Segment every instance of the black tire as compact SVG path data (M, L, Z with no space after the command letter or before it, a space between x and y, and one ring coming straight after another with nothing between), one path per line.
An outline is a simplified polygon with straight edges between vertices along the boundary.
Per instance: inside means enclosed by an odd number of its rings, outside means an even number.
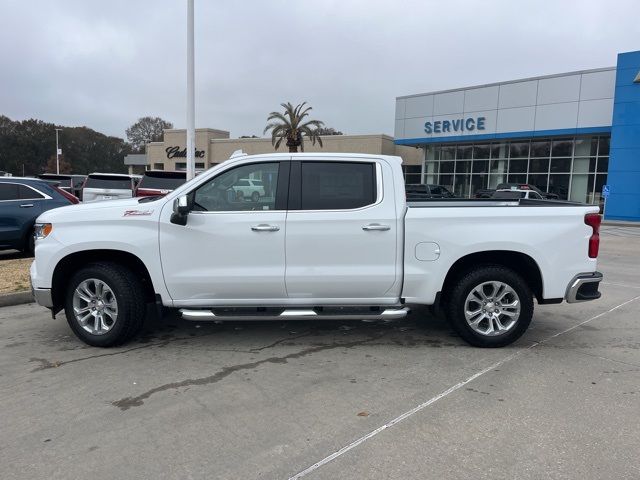
M119 345L129 340L137 334L143 326L146 313L146 306L144 292L140 281L135 274L125 267L116 263L104 262L90 264L76 272L70 279L65 297L65 311L67 320L71 328L77 337L89 345L99 347L111 347ZM75 315L73 305L74 293L77 287L84 281L90 279L97 279L106 283L111 290L117 302L117 317L109 331L100 335L90 333L81 326Z
M533 296L529 287L520 275L508 268L497 265L482 265L464 273L455 283L453 288L447 296L444 308L447 319L454 330L468 343L477 347L502 347L512 343L522 336L527 329L531 321L533 313ZM496 281L508 285L518 296L520 311L513 326L503 334L488 335L482 334L472 328L465 316L465 305L468 297L475 288L486 282ZM488 323L483 323L488 327L484 329L489 330ZM478 301L478 305L482 310L482 306ZM482 322L490 322L487 318ZM508 316L501 319L508 320Z
M259 201L260 196L259 192L255 191L252 194L251 199L254 203Z

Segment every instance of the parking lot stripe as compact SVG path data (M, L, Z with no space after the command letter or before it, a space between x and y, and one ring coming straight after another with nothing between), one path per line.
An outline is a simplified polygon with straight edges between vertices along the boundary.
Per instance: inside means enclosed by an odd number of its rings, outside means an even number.
M639 295L608 310L566 329L511 354L469 377L437 395L409 410L385 424L366 434L298 473L290 477L289 480L294 480L299 479L305 476L346 453L387 429L402 421L452 393L490 371L495 369L522 354L550 340L558 337L576 329L585 324L609 314L626 305L640 299Z
M631 285L625 284L616 283L606 282L601 282L602 285L621 286L620 287L636 289L640 289L640 286Z

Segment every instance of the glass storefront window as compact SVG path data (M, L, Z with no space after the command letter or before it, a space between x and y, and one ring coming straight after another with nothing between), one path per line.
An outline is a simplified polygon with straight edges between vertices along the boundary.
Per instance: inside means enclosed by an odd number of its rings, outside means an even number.
M455 174L454 190L454 194L459 197L469 197L470 191L470 179L471 175L467 174Z
M472 172L475 173L488 173L489 169L489 161L487 160L474 160L473 163L472 168Z
M577 174L573 173L571 181L570 194L570 200L578 202L586 203L589 199L588 197L591 190L589 187L589 174Z
M487 174L473 174L471 181L471 188L470 193L473 198L478 190L485 189L487 188L488 176Z
M508 143L495 143L491 145L491 159L499 159L508 158Z
M505 173L503 174L493 174L489 175L489 183L488 188L491 189L496 189L497 185L502 183L506 183L507 178L507 174Z
M561 200L567 200L569 191L570 175L568 174L551 174L549 177L549 182L548 191L558 195Z
M510 154L510 158L528 158L529 154L529 142L516 142L510 144L509 152Z
M597 137L581 137L575 139L575 144L574 157L597 156L598 141Z
M455 160L455 155L456 147L454 146L443 146L441 150L441 154L440 156L441 160Z
M551 141L532 141L531 146L531 158L547 158L550 156L551 146Z
M471 161L457 161L456 164L456 175L462 173L470 173L471 171Z
M561 173L565 172L567 173L571 171L571 165L572 163L571 158L566 159L562 158L560 159L551 159L551 165L550 169L551 173Z
M442 161L444 162L440 162L440 173L449 174L450 174L454 173L455 163L454 161Z
M471 159L472 157L472 151L473 147L470 145L462 145L457 147L456 159L458 160L463 159Z
M490 157L490 148L489 144L478 144L480 145L475 145L473 149L473 158L476 159L489 159Z
M462 197L473 196L478 189L493 188L502 183L529 183L543 190L557 194L560 198L583 202L600 202L602 184L606 182L609 160L609 146L610 140L608 136L583 136L574 138L517 140L491 143L432 145L425 146L424 182L446 186ZM413 172L407 170L407 181L423 176L417 171Z
M571 157L573 149L573 139L564 139L562 140L556 140L552 142L552 152L551 150L552 157Z
M518 183L523 184L527 182L527 175L525 174L509 174L508 177L508 182L513 183Z
M452 175L442 175L441 173L439 181L439 185L444 186L450 190L453 190L453 182L454 176Z
M530 174L528 179L528 183L538 188L545 193L547 191L547 187L548 175L546 174Z
M588 158L575 158L573 164L573 172L574 174L579 173L588 173L590 170L590 159Z
M510 160L509 163L509 172L516 173L525 173L527 172L528 160L524 159L519 159L521 160Z
M548 172L549 168L549 159L545 158L533 159L533 157L530 161L529 170L532 173L544 173Z
M428 145L425 150L425 160L429 161L438 160L439 160L439 158L440 148L432 145Z
M597 172L602 173L607 173L608 171L609 157L599 157L597 161Z

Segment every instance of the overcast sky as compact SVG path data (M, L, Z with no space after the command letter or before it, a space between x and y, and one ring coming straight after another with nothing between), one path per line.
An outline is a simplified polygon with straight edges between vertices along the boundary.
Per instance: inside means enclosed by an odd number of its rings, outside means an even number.
M640 49L640 3L636 0L527 1L521 0L484 1L318 0L195 0L196 96L196 126L230 130L232 137L262 133L267 115L284 101L311 103L314 117L348 134L369 133L392 133L396 96L576 70L615 66L617 53ZM186 0L0 0L0 113L19 120L33 117L62 125L87 126L104 133L124 137L125 129L143 115L161 116L183 129L186 122Z

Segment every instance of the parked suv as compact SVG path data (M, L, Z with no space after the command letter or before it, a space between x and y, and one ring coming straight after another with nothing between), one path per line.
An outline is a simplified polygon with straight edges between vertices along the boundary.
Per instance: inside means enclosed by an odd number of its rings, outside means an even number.
M59 174L45 173L36 176L41 179L56 181L59 182L59 188L73 195L79 199L82 199L82 190L84 182L87 177L86 175L64 174Z
M17 249L29 254L33 254L34 244L33 230L36 218L42 213L53 208L79 203L77 198L66 192L53 183L41 179L14 177L0 177L0 250Z
M543 199L550 199L554 200L559 199L559 195L552 193L548 192L544 192L535 186L530 184L514 183L502 183L497 185L496 191L505 190L531 190L535 192L540 195ZM538 198L536 197L530 197L533 198Z
M180 171L149 170L145 172L133 195L136 197L159 196L164 196L186 182L186 172Z
M84 203L107 200L129 198L133 197L133 193L141 177L138 175L103 173L92 173L87 177L82 190L82 199Z
M535 191L531 190L521 189L506 189L502 190L497 190L492 194L491 198L496 199L535 199L539 200L544 198L540 194Z
M407 200L416 200L428 198L454 198L453 193L449 191L446 187L438 185L426 184L409 184L405 186L406 196Z
M239 199L251 199L251 201L256 202L262 197L265 196L265 190L263 181L259 180L249 179L240 179L233 187L233 189L236 193L236 197Z

